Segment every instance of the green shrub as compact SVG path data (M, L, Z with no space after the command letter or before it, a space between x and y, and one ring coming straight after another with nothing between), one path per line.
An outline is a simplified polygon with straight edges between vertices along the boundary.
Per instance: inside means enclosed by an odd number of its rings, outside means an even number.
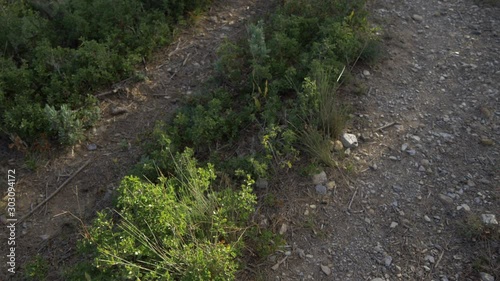
M81 136L69 133L74 127L77 132L81 126L68 115L66 126L54 125L54 117L49 121L46 117L56 109L65 106L72 109L72 115L77 117L86 115L85 110L94 110L86 107L88 95L131 75L135 66L157 48L171 41L174 24L194 10L198 10L209 4L209 0L160 1L122 0L69 0L67 1L2 1L0 9L0 43L3 51L0 59L0 131L19 137L28 144L32 144L43 135L66 138L56 141L66 144L72 143Z
M189 105L180 109L174 118L172 126L168 127L168 132L175 146L179 147L184 146L193 146L198 151L206 151L211 149L215 149L219 146L221 141L230 142L236 138L242 126L248 122L250 115L249 110L237 100L232 100L230 94L225 90L220 88L215 90L206 96L194 101L201 103L194 105ZM236 106L240 108L239 111L235 111Z
M254 209L255 198L250 187L253 183L249 178L240 190L227 189L219 192L212 191L211 184L215 178L214 168L210 164L203 168L198 166L190 149L174 157L175 173L167 177L160 176L158 184L148 183L134 177L125 177L118 190L117 207L117 217L101 212L90 231L90 239L87 244L97 250L96 267L114 279L169 280L232 280L239 266L236 258L240 255L243 248L242 236L247 222Z

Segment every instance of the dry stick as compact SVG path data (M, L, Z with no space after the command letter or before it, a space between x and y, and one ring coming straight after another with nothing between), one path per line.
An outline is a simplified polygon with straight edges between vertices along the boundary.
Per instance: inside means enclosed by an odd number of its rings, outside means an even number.
M16 224L20 223L30 216L39 208L46 203L53 197L68 183L80 172L90 163L91 159L90 159L82 165L78 170L65 181L48 197L39 204L34 208L27 214L17 221Z
M439 257L434 267L436 269L441 261L445 252L444 248L442 251L442 252Z
M390 123L385 125L376 129L376 130L373 131L377 132L375 131L380 131L395 125L400 123L396 122L392 122Z
M348 210L351 210L351 206L353 202L355 196L358 190L358 188L356 188L355 192L354 192L352 197L348 206Z

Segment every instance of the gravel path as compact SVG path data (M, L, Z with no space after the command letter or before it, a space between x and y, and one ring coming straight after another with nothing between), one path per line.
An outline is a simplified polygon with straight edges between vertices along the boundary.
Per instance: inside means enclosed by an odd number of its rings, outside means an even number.
M288 259L276 270L268 270L269 280L483 280L500 280L500 230L492 217L500 215L500 33L500 7L490 7L465 0L448 1L422 0L378 0L371 3L372 22L380 27L384 48L388 52L385 60L371 69L361 68L357 76L366 87L368 94L355 98L356 113L351 131L361 139L360 144L349 157L359 172L347 176L346 185L328 193L326 200L315 195L314 184L306 184L310 190L303 193L306 202L294 212L292 207L282 209L295 219L288 221L287 241L291 248L282 254ZM330 180L339 178L337 171L326 172ZM274 264L283 258L279 255L270 262ZM382 130L375 130L386 125L392 125Z

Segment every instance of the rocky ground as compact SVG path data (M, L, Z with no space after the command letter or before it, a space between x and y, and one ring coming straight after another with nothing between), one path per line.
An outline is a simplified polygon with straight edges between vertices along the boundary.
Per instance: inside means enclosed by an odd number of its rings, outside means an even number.
M487 281L500 279L500 245L498 224L494 218L500 216L500 33L500 9L465 0L449 1L403 1L377 0L370 3L373 24L380 27L387 59L372 68L358 69L358 77L368 93L352 100L356 113L349 131L359 137L359 145L346 160L357 171L345 174L335 170L327 171L323 183L333 188L332 180L338 184L324 196L315 188L316 182L304 182L302 186L282 184L282 193L299 195L295 198L286 198L277 225L286 225L289 247L269 261L276 266L265 272L273 280L478 280Z
M500 279L500 233L493 217L500 217L500 8L469 0L369 0L373 26L379 26L385 55L383 60L372 67L362 66L355 70L356 82L366 93L349 99L355 111L348 130L358 137L359 144L344 161L347 170L328 170L314 181L286 174L269 185L281 204L264 213L260 220L284 234L288 246L262 263L248 266L244 277L250 280L488 280ZM2 150L2 171L14 168L18 171L18 217L25 215L89 159L90 163L56 196L18 227L18 264L22 265L38 252L50 262L50 280L59 280L61 268L77 260L75 242L80 236L81 219L87 221L99 209L109 204L110 195L128 169L141 157L140 138L151 129L154 119L162 118L175 107L179 97L192 93L210 75L216 48L225 37L234 38L245 32L245 19L269 9L267 1L236 1L216 2L214 8L194 27L183 33L173 45L163 51L145 70L150 80L136 85L117 84L117 92L103 96L104 121L89 137L89 142L68 152L55 152L51 161L40 163L36 174L22 167L22 158ZM7 232L0 232L0 241L6 241ZM5 268L3 264L0 280L5 280ZM6 243L2 242L0 249L5 252Z

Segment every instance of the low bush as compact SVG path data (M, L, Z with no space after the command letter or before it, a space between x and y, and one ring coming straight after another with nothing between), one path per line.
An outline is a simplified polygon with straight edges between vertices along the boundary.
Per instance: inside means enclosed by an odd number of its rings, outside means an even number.
M125 177L118 190L117 209L115 213L101 212L89 232L88 246L95 246L97 251L96 264L102 273L107 275L114 280L128 279L155 280L232 280L239 266L236 258L241 255L244 244L242 239L248 220L254 209L255 199L251 187L253 181L248 177L239 189L226 189L216 192L211 188L215 178L214 166L198 167L192 151L188 149L184 152L172 157L175 164L174 173L168 176L160 176L157 184L145 182L136 177Z

